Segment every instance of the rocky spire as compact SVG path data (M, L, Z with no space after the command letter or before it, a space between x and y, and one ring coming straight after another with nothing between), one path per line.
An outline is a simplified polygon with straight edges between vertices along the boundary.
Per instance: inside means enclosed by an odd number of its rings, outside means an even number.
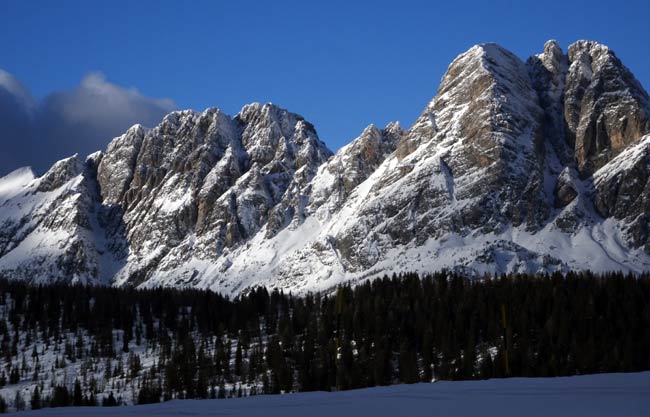
M527 64L530 74L533 87L538 93L540 104L544 111L544 134L545 142L550 144L563 165L571 164L574 158L573 148L567 145L564 116L564 95L565 83L568 67L568 58L555 40L548 40L544 46L544 50L542 54L532 56L528 59Z

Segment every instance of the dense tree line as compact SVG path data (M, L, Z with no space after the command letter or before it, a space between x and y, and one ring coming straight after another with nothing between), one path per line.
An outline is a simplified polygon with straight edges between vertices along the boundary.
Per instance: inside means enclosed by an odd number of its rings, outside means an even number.
M57 340L66 345L56 365L93 358L97 361L117 358L123 366L113 367L113 361L108 360L104 375L123 374L124 380L137 380L137 403L148 403L177 398L219 398L266 393L320 390L336 390L435 380L479 379L510 376L559 376L592 373L650 370L650 275L628 276L618 273L595 275L587 272L538 276L516 275L470 280L458 275L444 272L422 276L408 274L341 287L331 293L297 296L259 288L233 300L212 292L186 289L138 289L58 285L30 286L20 282L0 280L0 305L4 314L0 323L0 354L6 367L0 370L0 387L29 378L27 367L38 382L39 352ZM56 385L45 398L36 382L30 400L14 400L15 408L28 402L31 407L81 405L117 405L121 401L112 394L99 398L94 379L85 375L70 386ZM145 369L132 346L154 347L158 355L153 365ZM25 364L26 346L33 346L31 366ZM13 399L0 397L0 411L7 408L5 404Z

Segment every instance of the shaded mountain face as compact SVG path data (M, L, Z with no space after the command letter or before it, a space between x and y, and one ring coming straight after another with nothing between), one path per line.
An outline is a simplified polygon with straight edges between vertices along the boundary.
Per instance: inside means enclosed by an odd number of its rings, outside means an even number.
M236 294L258 285L300 292L329 289L342 282L355 282L393 272L456 269L471 275L517 271L538 272L577 269L640 271L650 269L650 98L633 76L608 47L587 40L574 43L565 54L556 42L548 41L542 53L523 61L497 44L478 44L451 62L436 95L407 132L396 122L381 128L372 125L334 155L320 141L313 126L303 118L271 104L250 104L233 118L217 110L173 112L152 130L136 125L110 143L106 150L84 158L77 156L58 162L43 176L36 179L29 169L21 169L0 180L0 274L12 278L41 282L57 280L139 286L188 285Z

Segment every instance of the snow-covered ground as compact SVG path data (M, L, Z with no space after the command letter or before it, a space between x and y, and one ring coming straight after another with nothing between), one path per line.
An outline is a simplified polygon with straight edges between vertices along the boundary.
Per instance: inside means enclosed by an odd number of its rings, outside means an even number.
M289 417L296 416L325 417L362 416L385 417L402 416L406 417L423 416L465 417L469 416L496 417L524 416L529 417L565 416L578 417L617 417L650 416L650 372L623 374L606 374L558 378L518 378L482 381L440 382L432 384L401 385L333 393L306 393L221 400L180 400L151 405L111 408L71 408L47 409L21 414L27 416L175 416L240 416Z

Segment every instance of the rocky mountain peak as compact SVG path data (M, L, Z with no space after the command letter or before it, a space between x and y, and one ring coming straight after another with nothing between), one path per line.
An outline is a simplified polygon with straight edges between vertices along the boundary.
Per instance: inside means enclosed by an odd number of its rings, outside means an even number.
M43 192L52 191L62 186L75 177L81 174L84 168L84 161L80 158L78 154L74 155L57 162L39 179L38 191Z
M350 143L342 148L331 158L319 168L318 173L312 182L308 210L315 213L321 208L319 215L327 217L339 210L354 188L363 182L384 162L387 157L395 151L404 134L399 122L390 122L381 130L373 124L366 127L359 136Z
M264 165L272 160L277 146L283 146L287 155L296 159L298 168L315 160L326 159L331 153L324 144L320 141L312 124L304 120L302 116L292 113L270 103L262 104L258 102L243 107L234 120L240 125L242 141L244 147L253 162L258 162Z
M401 125L402 124L398 121L394 121L396 122L390 122L385 126L383 130L388 134L394 136L400 136L404 134L404 130Z
M578 167L583 176L589 175L612 159L626 147L650 131L650 98L632 74L620 61L611 49L606 46L593 41L579 41L569 46L568 57L569 67L566 79L564 97L564 116L566 121L568 142L573 146Z
M41 179L23 171L0 180L0 271L9 277L48 280L64 279L138 286L189 285L237 294L259 285L297 291L327 290L350 279L355 282L393 272L453 269L472 275L517 271L544 272L578 269L641 271L650 268L650 125L650 101L646 92L610 49L593 41L576 41L565 54L555 40L525 62L493 42L474 46L451 62L435 95L408 131L395 122L382 127L371 125L333 155L320 140L313 125L299 115L272 104L251 103L232 118L218 109L174 111L151 130L137 125L85 160L77 156L58 162Z
M523 113L529 111L533 113L533 119L537 117L538 105L535 92L530 87L530 83L526 68L519 58L499 45L492 43L485 43L473 47L456 58L449 66L440 83L437 94L411 128L398 147L398 158L403 158L422 144L435 138L435 142L454 136L477 138L488 138L480 133L496 128L501 124L520 120L516 118L507 119L493 116L503 111ZM475 161L486 165L491 158L483 158L484 153L479 151L467 156ZM485 143L484 150L490 149L488 154L499 148Z
M543 53L532 56L526 62L533 87L537 92L540 105L544 111L543 129L545 141L550 145L554 154L560 161L562 165L573 164L574 154L573 146L568 144L566 139L564 113L564 93L566 77L568 69L568 60L558 43L554 40L550 40L545 43Z
M135 125L130 128L122 135L112 140L108 146L98 166L98 180L103 200L108 205L117 204L123 200L124 193L126 192L134 176L135 164L145 135L147 130L140 125Z
M384 157L394 151L399 141L404 134L405 133L398 122L389 122L382 130L373 124L366 127L358 138L354 140L351 144L353 148L365 148L366 156L369 157L368 153L375 152L382 156L382 162Z
M579 61L590 66L591 66L593 61L597 61L596 65L603 65L604 62L615 58L613 51L607 46L591 40L578 40L569 46L568 51L568 57L571 62L575 62ZM598 61L602 61L599 64Z
M550 70L558 67L564 59L564 54L560 46L557 41L552 39L545 42L543 49L543 53L540 55L538 55L542 60L547 68Z

